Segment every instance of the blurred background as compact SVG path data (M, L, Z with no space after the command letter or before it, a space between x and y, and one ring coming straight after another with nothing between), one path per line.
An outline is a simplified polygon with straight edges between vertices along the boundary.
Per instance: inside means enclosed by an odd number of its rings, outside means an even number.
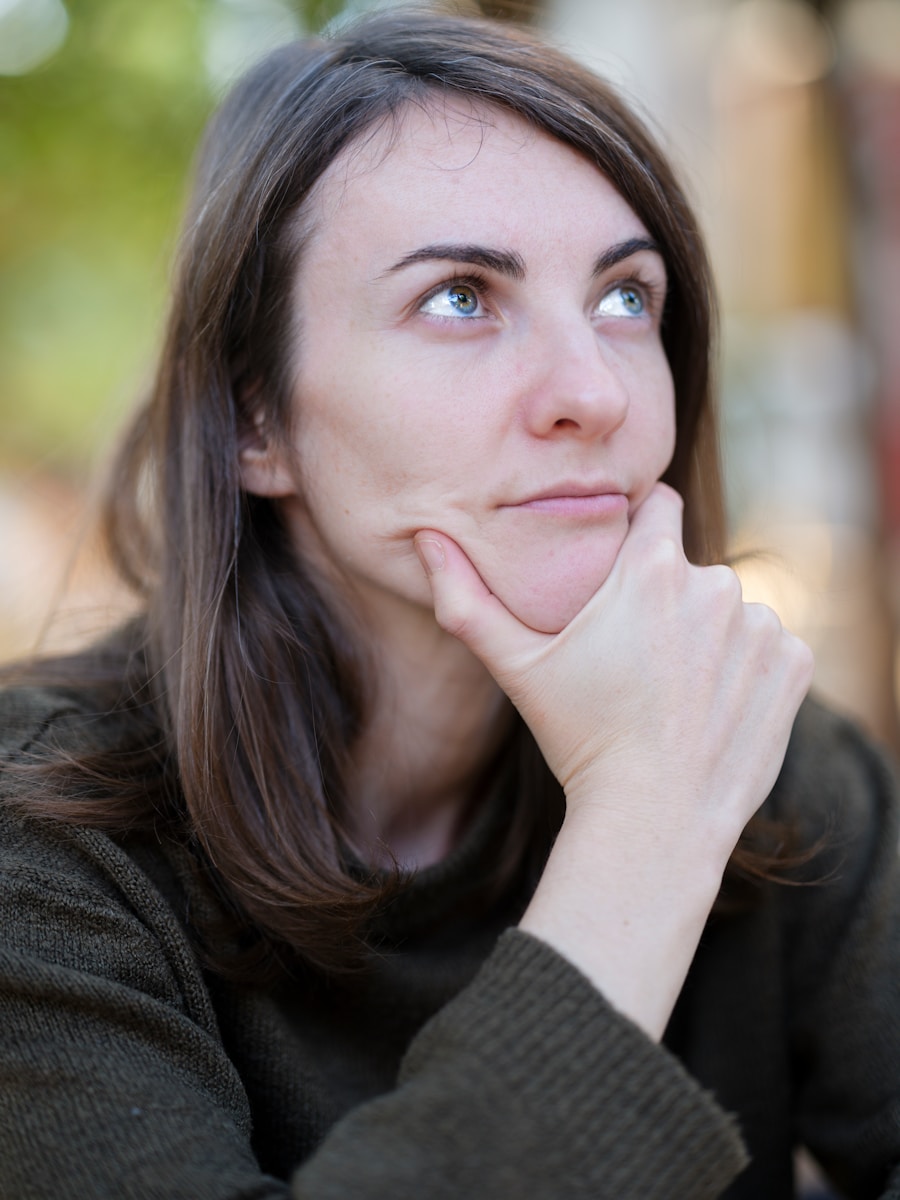
M767 600L817 651L817 688L896 749L900 605L900 3L893 0L757 0L487 0L453 7L531 22L619 83L668 147L702 216L720 281L723 305L721 377L731 528L747 597ZM361 0L158 0L143 6L124 0L0 0L0 659L44 645L62 647L103 628L128 603L112 582L89 526L96 479L119 425L148 378L159 336L167 281L191 154L207 114L234 76L276 43L372 7Z

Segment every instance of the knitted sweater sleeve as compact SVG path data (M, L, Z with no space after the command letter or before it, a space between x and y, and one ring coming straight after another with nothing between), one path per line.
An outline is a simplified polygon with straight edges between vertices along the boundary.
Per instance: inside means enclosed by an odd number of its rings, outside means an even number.
M612 1009L586 979L548 947L520 931L508 931L475 980L424 1028L407 1053L396 1090L348 1114L292 1183L295 1200L333 1200L350 1195L365 1200L391 1196L454 1200L458 1197L568 1197L598 1200L698 1200L717 1197L744 1165L744 1151L733 1123L670 1055ZM378 1147L362 1173L359 1155L360 1146Z

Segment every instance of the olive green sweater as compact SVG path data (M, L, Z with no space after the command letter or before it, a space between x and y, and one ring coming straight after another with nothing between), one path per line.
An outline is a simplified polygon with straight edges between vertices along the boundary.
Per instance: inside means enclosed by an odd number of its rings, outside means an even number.
M191 938L193 907L207 902L174 848L21 818L12 804L0 803L0 1199L130 1200L522 1200L699 1200L716 1197L780 1200L793 1195L792 1147L805 1143L851 1197L900 1197L900 1047L900 891L897 864L897 818L891 772L851 726L810 705L802 711L770 810L794 815L806 838L828 835L813 871L825 880L813 886L765 885L752 911L711 920L662 1047L654 1044L549 947L512 928L508 904L481 911L466 903L505 811L501 796L484 811L454 855L421 873L383 919L379 954L364 976L337 984L301 974L270 988L235 986L202 971ZM78 738L74 698L23 692L0 699L1 756L15 760L53 729Z

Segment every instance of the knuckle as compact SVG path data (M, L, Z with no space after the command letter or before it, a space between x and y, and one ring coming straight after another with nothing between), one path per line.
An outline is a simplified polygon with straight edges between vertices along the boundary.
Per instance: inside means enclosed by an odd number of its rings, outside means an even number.
M649 569L656 574L673 575L683 570L686 564L683 548L675 537L667 535L663 535L656 538L648 548L643 560Z
M434 614L439 627L462 643L494 672L497 666L496 639L491 636L492 624L488 614L476 599L466 594L445 597L440 603L435 603Z
M440 627L446 632L466 643L474 632L472 616L464 607L457 604L448 603L440 606L435 606L435 617Z
M771 638L785 634L781 620L776 611L766 604L758 603L745 604L746 613L754 628L760 636Z
M655 485L654 492L656 498L669 506L679 515L684 511L684 501L682 495L669 485L660 481Z
M815 669L815 656L811 648L806 642L792 634L786 634L789 639L793 659L798 677L807 686L811 683Z
M734 604L742 602L742 585L736 572L730 566L718 564L703 569L712 592L724 602Z

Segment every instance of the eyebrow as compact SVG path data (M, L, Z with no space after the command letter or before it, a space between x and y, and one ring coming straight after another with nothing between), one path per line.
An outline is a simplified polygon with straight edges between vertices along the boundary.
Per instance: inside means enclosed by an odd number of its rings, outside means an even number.
M425 246L406 254L384 272L382 277L394 273L414 264L433 261L449 261L474 265L496 272L518 281L524 281L526 274L525 263L521 256L514 251L490 248L474 244L439 243ZM595 261L592 272L595 278L620 262L641 251L648 251L663 257L660 247L653 239L638 237L614 244L601 253Z
M640 237L630 239L614 244L598 256L593 266L593 276L597 277L622 261L639 252L648 251L658 255L664 262L664 256L660 246L653 239Z
M513 251L493 249L473 244L448 244L429 245L413 251L403 257L385 271L384 274L391 274L413 264L437 260L471 264L504 275L521 282L525 277L525 264L520 255Z

